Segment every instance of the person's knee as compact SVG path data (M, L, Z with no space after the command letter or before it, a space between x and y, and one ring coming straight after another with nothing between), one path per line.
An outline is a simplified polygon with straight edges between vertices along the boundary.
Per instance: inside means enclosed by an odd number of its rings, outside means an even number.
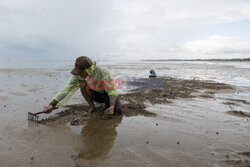
M81 81L79 87L80 85L80 89L85 90L87 86L87 85L86 81Z
M88 89L87 84L87 82L85 81L81 81L79 87L80 85L80 87L82 94L84 97L90 99L88 98L92 98L92 93L91 89Z

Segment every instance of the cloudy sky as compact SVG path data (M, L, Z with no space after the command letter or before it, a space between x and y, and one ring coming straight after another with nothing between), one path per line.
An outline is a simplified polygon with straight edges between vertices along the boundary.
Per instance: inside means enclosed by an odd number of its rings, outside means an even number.
M176 0L174 1L166 0L58 0L0 0L0 58L5 59L28 59L32 58L43 59L73 59L78 56L83 55L87 55L94 59L109 60L114 59L118 60L149 59L181 59L204 58L241 58L250 57L250 0Z

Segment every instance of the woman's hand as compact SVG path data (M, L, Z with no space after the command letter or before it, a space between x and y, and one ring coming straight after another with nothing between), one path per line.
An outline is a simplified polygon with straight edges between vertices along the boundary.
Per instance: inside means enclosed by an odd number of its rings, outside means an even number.
M44 110L44 113L48 114L52 112L53 106L51 105L47 106L45 106L43 112Z
M113 115L114 113L114 106L111 106L103 112L108 115Z

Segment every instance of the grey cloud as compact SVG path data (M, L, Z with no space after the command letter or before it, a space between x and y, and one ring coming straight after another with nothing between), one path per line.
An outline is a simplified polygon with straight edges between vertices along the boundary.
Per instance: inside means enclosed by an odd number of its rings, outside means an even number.
M95 0L77 0L73 1L59 0L55 0L51 1L47 0L40 0L26 8L20 8L12 7L12 5L0 6L1 11L0 14L0 21L2 25L0 28L0 34L2 34L0 40L0 56L19 57L37 57L41 58L41 56L45 58L52 57L59 54L58 58L75 58L76 56L83 55L95 56L105 44L103 40L103 36L109 36L102 33L102 28L106 27L108 22L114 21L113 17L117 11L114 9L112 0L101 0L103 1ZM30 1L26 0L25 3L30 3ZM108 42L112 43L112 40Z

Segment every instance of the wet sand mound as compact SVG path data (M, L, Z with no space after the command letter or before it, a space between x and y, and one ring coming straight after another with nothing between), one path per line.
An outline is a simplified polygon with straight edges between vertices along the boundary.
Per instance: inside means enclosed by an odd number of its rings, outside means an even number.
M107 119L111 119L117 116L109 115L105 115L103 111L104 111L104 107L97 107L95 111L92 113L87 112L89 108L87 105L83 104L76 104L72 105L67 105L63 107L66 109L58 113L52 117L40 121L39 123L46 124L51 126L55 126L63 124L66 124L70 122L70 125L74 126L75 125L85 125L90 117L92 118Z
M250 102L246 101L247 100L234 99L229 99L227 100L233 101L238 103L247 104L245 105L250 105Z
M250 117L250 113L248 113L241 111L233 110L231 110L227 112L227 114L240 117Z
M145 107L144 102L149 102L152 104L162 104L171 103L172 98L173 99L182 98L191 98L196 96L192 93L198 92L202 90L208 90L198 96L209 98L207 97L212 98L212 93L213 95L216 91L228 89L234 89L230 85L222 83L217 83L208 81L192 80L186 80L171 78L163 78L163 85L162 89L138 89L132 90L129 94L125 94L121 96L121 100L122 102L126 102L126 105L123 105L124 110L124 114L127 116L144 115L149 116L153 116L156 114L145 111ZM138 83L132 83L136 86L138 86Z
M192 93L201 91L202 90L208 90L202 92L204 93L198 96L213 97L211 96L207 96L207 92L209 92L213 91L213 95L217 90L229 89L233 89L232 86L226 84L207 81L193 80L186 80L170 78L163 78L163 87L159 89L136 89L132 90L127 94L120 95L121 101L123 107L124 115L128 117L133 116L141 115L146 116L155 116L157 115L146 110L145 102L148 102L152 104L162 104L171 103L171 99L184 98L189 98L196 97ZM89 116L87 112L89 106L78 104L76 105L71 105L65 106L67 109L59 113L55 117L45 120L43 120L42 123L51 124L64 124L74 120L77 125L80 121L80 125L85 123ZM91 113L97 116L104 116L102 108L97 108L95 113ZM141 88L137 85L144 86L140 83L133 82L135 83L129 83ZM72 121L71 124L75 124Z
M249 167L250 165L249 159L250 155L250 152L240 152L236 153L234 152L230 154L228 154L225 156L226 158L225 160L221 161L221 163L224 167L224 165L229 166L234 166L245 167Z
M41 122L40 123L49 125L54 126L62 124L65 124L72 121L76 120L78 118L82 118L81 120L81 124L85 124L86 122L84 121L88 119L86 118L89 118L88 110L88 106L84 105L77 104L75 105L68 105L63 108L67 108L66 109L59 113L58 113L54 116L47 119L41 120Z
M245 156L250 157L250 152L242 152L238 154Z
M239 106L240 105L232 102L223 102L223 104L231 106L231 105L235 106Z

